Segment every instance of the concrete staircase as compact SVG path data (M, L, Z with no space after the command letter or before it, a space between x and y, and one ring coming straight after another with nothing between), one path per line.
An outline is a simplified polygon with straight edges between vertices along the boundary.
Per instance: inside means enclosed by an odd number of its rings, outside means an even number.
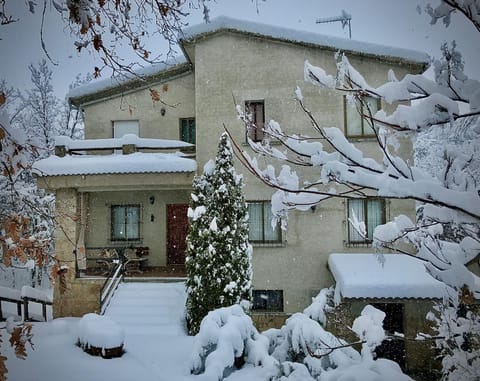
M156 283L150 282L133 282L129 282L120 284L105 312L105 316L107 316L119 324L125 330L127 341L129 336L136 335L159 335L164 336L181 335L185 335L184 317L186 294L185 286L183 282Z

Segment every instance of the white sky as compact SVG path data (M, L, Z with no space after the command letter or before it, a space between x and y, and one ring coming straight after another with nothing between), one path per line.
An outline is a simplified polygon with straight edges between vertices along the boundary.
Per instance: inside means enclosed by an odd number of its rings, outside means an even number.
M258 13L253 0L217 0L210 4L212 18L221 15L302 30L348 38L348 29L343 30L340 23L316 24L315 19L340 15L342 8L352 15L352 39L424 51L434 57L440 57L440 44L444 41L456 40L464 57L467 74L478 79L480 75L480 49L478 49L478 33L474 27L457 15L452 18L452 23L448 29L442 24L433 26L429 25L429 16L424 13L418 15L417 5L423 9L429 1L435 6L438 0L295 0L258 0ZM27 67L30 62L36 62L44 56L40 43L40 5L34 15L29 13L24 1L7 0L7 7L20 21L14 24L0 27L0 50L2 54L0 70L0 78L4 78L12 85L22 88L30 87L30 74ZM58 61L58 66L53 67L54 73L53 83L57 94L62 98L78 73L92 72L96 63L95 58L85 51L81 54L77 53L68 29L55 11L51 10L47 15L46 27L44 37L49 53L54 61ZM202 11L194 10L187 20L191 26L202 22ZM157 41L153 41L153 47L162 46Z

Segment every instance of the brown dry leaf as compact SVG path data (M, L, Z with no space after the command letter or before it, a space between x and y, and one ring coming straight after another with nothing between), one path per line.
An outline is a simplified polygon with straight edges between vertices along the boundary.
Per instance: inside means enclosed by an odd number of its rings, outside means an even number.
M0 92L0 105L1 105L5 104L6 100L6 96L4 92Z
M9 341L12 347L14 348L16 356L21 359L25 359L27 357L26 346L28 342L33 349L32 336L33 338L32 331L32 325L28 324L24 325L19 327L15 327L13 330Z
M4 356L0 356L0 381L6 381L7 379L7 375L8 371L5 364L7 359L8 358Z
M99 52L102 47L103 46L102 37L100 34L96 34L93 39L93 43L94 49Z
M169 86L166 82L165 84L163 84L162 90L164 93L168 92Z
M161 99L159 92L155 89L150 89L150 93L151 97L154 102L159 102Z
M4 129L2 128L0 128L0 140L5 138L6 135Z

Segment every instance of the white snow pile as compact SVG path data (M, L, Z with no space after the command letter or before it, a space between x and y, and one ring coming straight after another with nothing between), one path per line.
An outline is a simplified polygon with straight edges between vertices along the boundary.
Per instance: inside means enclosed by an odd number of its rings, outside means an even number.
M41 176L82 175L96 174L155 173L192 172L196 171L196 160L185 158L181 154L151 153L136 152L128 155L113 154L111 155L87 155L58 157L54 155L44 159L35 162L32 168L34 174Z
M355 344L362 344L361 354L348 343L325 330L320 323L309 316L326 321L325 315L318 311L323 308L328 310L333 288L322 290L311 306L302 313L293 314L281 329L271 329L259 334L253 325L251 320L239 305L223 308L210 312L202 322L199 334L195 337L193 354L190 363L190 371L202 380L242 379L235 375L261 374L263 379L287 381L332 381L336 380L361 381L382 381L386 380L405 381L412 379L401 372L400 366L391 360L374 358L374 350L386 338L382 325L385 314L369 305L364 308L360 316L353 323L352 329L361 339ZM235 371L235 366L244 368L240 371ZM256 374L252 369L259 369Z
M115 322L106 316L100 315L94 313L90 313L83 316L78 323L78 342L82 348L88 348L92 346L97 348L108 349L119 347L123 345L125 336L124 330Z
M270 37L276 39L292 42L311 44L318 46L331 48L335 50L351 51L381 56L399 58L421 63L429 63L429 57L427 54L409 49L405 49L382 45L357 41L302 31L285 28L254 22L242 20L222 16L213 19L208 23L196 25L186 28L182 31L181 40L192 40L222 30L228 30Z
M329 255L328 264L336 282L335 293L335 303L339 304L341 297L354 298L441 298L445 295L445 285L429 275L423 263L419 260L403 254L387 254L382 256L380 262L378 255L371 253L334 253ZM372 270L375 270L375 276L372 278Z

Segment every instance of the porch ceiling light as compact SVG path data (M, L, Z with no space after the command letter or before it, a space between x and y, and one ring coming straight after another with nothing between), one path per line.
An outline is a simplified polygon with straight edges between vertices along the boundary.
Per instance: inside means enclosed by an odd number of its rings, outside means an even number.
M155 201L155 197L153 195L149 197L149 201L151 205L153 205Z

